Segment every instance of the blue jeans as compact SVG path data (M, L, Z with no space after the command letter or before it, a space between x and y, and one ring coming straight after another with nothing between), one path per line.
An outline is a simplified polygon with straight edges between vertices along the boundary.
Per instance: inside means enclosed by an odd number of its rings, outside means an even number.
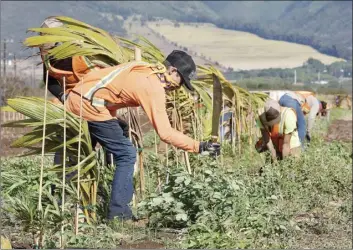
M303 147L304 143L304 142L306 134L306 124L304 115L302 111L300 103L295 99L286 94L282 96L279 101L279 104L284 107L292 108L296 111L297 117L297 125L299 138Z
M115 119L104 121L87 122L92 140L93 147L96 142L99 142L102 147L105 148L108 154L112 154L115 165L116 163L116 168L113 180L111 197L109 207L108 220L118 217L120 219L130 219L133 217L131 209L128 204L131 202L133 194L133 178L134 166L136 159L136 150L128 138L123 135L123 131L119 125L118 121Z

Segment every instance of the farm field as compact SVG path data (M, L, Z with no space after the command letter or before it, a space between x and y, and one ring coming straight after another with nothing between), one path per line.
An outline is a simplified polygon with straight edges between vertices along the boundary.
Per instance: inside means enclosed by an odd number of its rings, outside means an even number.
M250 33L223 29L218 28L211 24L203 23L192 24L180 23L177 25L167 19L162 21L148 22L147 27L160 34L163 34L166 39L181 45L199 54L207 55L207 57L227 67L231 67L235 70L245 70L271 68L291 68L301 66L307 59L311 57L319 60L325 64L329 64L333 62L342 60L342 59L329 56L320 53L311 47L282 41L267 40Z
M244 143L241 152L233 153L230 146L224 145L224 164L205 158L191 157L192 176L188 174L183 163L171 159L167 165L163 156L154 154L153 135L152 131L145 134L146 196L143 200L137 193L138 204L134 209L139 215L149 219L149 224L144 228L116 222L108 224L103 220L106 203L103 196L99 196L97 224L88 225L83 223L79 223L79 233L76 237L73 232L73 210L68 210L64 235L66 248L212 248L352 248L352 210L351 187L352 180L351 155L352 124L350 111L334 107L329 125L324 117L318 121L312 143L302 158L298 160L289 159L273 165L265 164L263 157ZM11 154L10 149L7 156L1 156L2 168L2 194L3 214L1 218L2 234L9 238L14 248L31 248L37 228L41 225L45 227L44 248L59 248L60 229L53 222L55 218L53 213L42 219L34 214L37 204L37 193L32 191L38 189L40 157L33 156L21 158ZM60 178L55 174L46 171L43 182L47 185L61 182ZM74 201L69 198L74 191L67 185L67 208L72 207ZM52 157L48 156L45 160L46 169L51 166ZM163 183L158 192L157 171ZM259 177L258 170L264 165L264 174ZM169 183L164 183L169 169ZM338 135L344 130L344 140ZM54 197L60 201L60 191ZM112 169L108 167L105 174L111 173ZM11 138L18 136L19 130ZM104 185L111 183L107 179Z
M352 121L350 96L344 97L349 108L344 107L342 98L337 100L337 105L327 117L318 116L310 144L304 143L305 150L300 158L287 157L281 161L271 162L269 152L259 154L254 147L260 132L255 119L268 97L265 93L252 93L232 83L215 67L198 65L197 79L191 81L196 90L193 95L183 88L170 90L168 71L155 62L164 62L165 55L157 46L142 37L138 40L120 39L119 43L106 32L68 17L55 17L65 24L58 29L41 29L41 36L28 38L24 43L29 47L53 41L67 41L50 50L50 55L58 59L65 54L70 56L91 54L85 59L104 68L92 74L108 72L108 67L117 66L115 71L100 79L96 87L106 87L128 64L136 67L128 70L140 70L143 65L129 64L134 59L150 63L143 66L150 67L159 77L160 83L166 85L165 104L151 105L152 110L165 113L161 120L150 118L157 131L153 130L142 111L134 103L143 101L137 91L128 92L123 102L113 101L119 109L115 115L125 121L97 130L119 132L119 139L110 134L97 139L103 146L93 143L96 135L86 117L82 117L83 106L73 103L74 108L67 112L65 98L62 103L49 101L47 95L10 96L5 99L7 106L1 109L1 208L2 242L5 236L15 248L49 249L144 248L181 248L185 249L226 248L248 249L261 248L352 248L352 187ZM167 143L173 128L190 137L180 137L179 143L163 144L157 134ZM123 211L114 211L114 207L128 202L139 221L134 221L128 208ZM127 215L133 220L107 220L109 215ZM222 145L208 144L215 133ZM170 125L167 132L160 131L169 119ZM141 82L150 73L141 69ZM203 142L198 150L192 139ZM152 89L147 96L151 99L157 98ZM116 87L110 93L120 97ZM9 78L4 83L15 85ZM223 121L230 111L231 118ZM183 144L190 140L189 149ZM99 116L100 109L91 114ZM132 184L135 188L132 201ZM225 135L222 128L229 131Z

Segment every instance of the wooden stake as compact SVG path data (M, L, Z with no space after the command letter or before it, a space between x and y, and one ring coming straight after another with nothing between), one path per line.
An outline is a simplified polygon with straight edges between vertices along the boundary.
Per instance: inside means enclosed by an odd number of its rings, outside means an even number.
M140 193L142 200L144 196L145 185L144 176L143 155L142 151L139 151L138 154L138 158L139 168L140 186ZM142 61L141 50L140 48L136 47L135 48L134 53L135 51L134 57L135 55L135 61ZM138 110L138 108L136 108L136 112L138 117L138 123L140 127L140 114ZM142 139L143 141L143 136ZM142 144L143 146L143 143Z
M128 118L129 132L129 137L130 141L132 141L131 126L131 120L130 109L128 106L127 110Z
M143 152L141 152L143 151L139 152L139 162L140 170L139 168L140 176L140 194L142 199L144 198L145 186L144 174L143 157Z
M46 128L46 119L47 105L47 101L48 83L48 79L49 73L48 69L46 74L45 93L44 107L43 124L43 130L42 143L41 162L40 181L39 187L38 210L41 211L42 211L42 191L43 179L44 161L45 144Z
M75 235L79 234L78 233L78 226L79 220L78 222L79 216L79 209L80 189L80 171L81 165L80 167L81 161L81 147L82 127L82 111L83 91L82 87L83 83L83 79L81 77L80 96L80 113L79 128L78 155L78 159L77 178L77 202L76 206L75 225Z
M224 134L225 130L225 129L223 125L224 121L224 115L225 109L224 102L224 98L222 95L222 105L221 122L221 131L224 132L220 135L221 139L221 144L223 148L224 143L225 133ZM221 151L220 155L221 157L221 167L225 166L224 165L223 162L224 164L223 158L223 154L222 152L224 151Z
M142 61L141 53L141 49L137 47L136 46L134 50L135 54L134 52L135 61Z
M63 107L64 111L63 118L64 116L64 122L63 141L64 145L63 150L63 158L62 185L62 203L61 205L62 215L64 215L65 205L65 197L66 171L66 131L66 101L64 97ZM63 238L64 232L64 226L63 223L61 227L60 248L63 249L64 249L64 236ZM64 76L63 79L63 92L65 96L66 89L66 85L65 87L66 80Z
M177 117L176 102L176 93L175 89L173 93L174 101L173 99L174 113L173 111L174 119L174 129L177 129L177 121L178 115ZM177 169L179 165L178 156L178 152L176 147L173 147L175 151L175 159L176 157ZM180 116L180 120L182 119ZM168 164L167 164L167 168L168 168ZM169 172L168 169L167 169L168 173ZM166 148L168 148L167 146ZM166 162L168 163L168 161Z
M154 131L154 140L155 144L154 142L155 146L155 154L157 155L158 154L157 139L157 134L155 130Z
M189 159L188 154L189 153L185 151L183 152L184 154L184 158L187 168L188 173L191 175L192 173ZM183 132L183 124L181 119L181 125L180 123L181 127L181 132Z

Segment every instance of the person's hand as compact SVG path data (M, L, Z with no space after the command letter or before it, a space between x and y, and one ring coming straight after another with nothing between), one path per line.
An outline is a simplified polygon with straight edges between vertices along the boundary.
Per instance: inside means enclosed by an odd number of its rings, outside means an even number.
M60 98L60 100L63 104L65 100L66 101L68 94L62 94Z
M117 118L119 125L123 131L123 135L127 138L129 137L129 127L128 123L124 120L120 118Z
M261 153L266 151L267 150L268 150L267 146L262 139L263 138L259 139L257 143L255 144L255 148L258 153Z
M306 140L310 143L311 141L311 137L307 132L306 136Z
M200 142L199 151L200 154L205 155L217 156L221 154L220 153L221 145L219 143L215 143L211 141L203 141L205 142Z

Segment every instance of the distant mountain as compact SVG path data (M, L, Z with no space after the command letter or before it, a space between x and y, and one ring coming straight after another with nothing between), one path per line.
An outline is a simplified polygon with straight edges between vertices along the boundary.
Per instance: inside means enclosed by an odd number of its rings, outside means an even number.
M352 1L258 1L250 2L238 1L230 2L217 1L213 2L204 2L217 13L222 13L223 18L214 21L220 27L251 32L265 38L289 41L309 45L323 53L341 57L352 60Z
M53 15L67 15L118 34L122 35L126 32L122 27L123 20L128 16L135 14L143 15L146 21L159 17L185 22L208 22L213 23L222 28L233 29L251 32L266 38L282 40L309 45L326 54L352 59L352 1L68 1L1 1L1 39L12 38L15 42L8 45L8 51L15 51L19 54L26 55L25 51L19 51L21 47L20 43L26 36L26 29L30 27L38 27L45 17Z

